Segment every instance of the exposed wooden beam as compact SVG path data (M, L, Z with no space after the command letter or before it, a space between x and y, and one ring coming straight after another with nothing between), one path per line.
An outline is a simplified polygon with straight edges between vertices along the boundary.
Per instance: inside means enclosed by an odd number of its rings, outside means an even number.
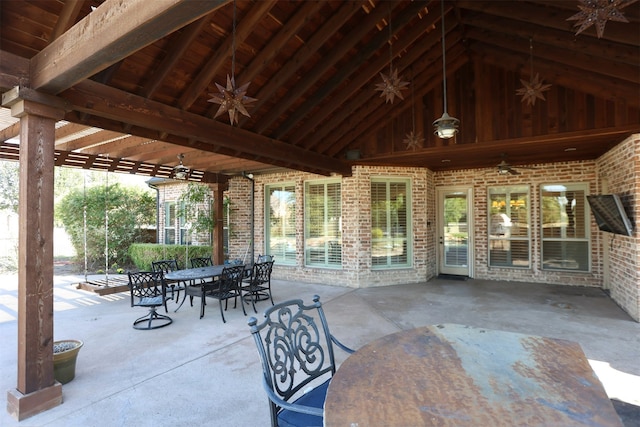
M263 133L275 121L296 102L303 98L308 90L319 81L322 76L344 58L345 54L356 47L365 35L376 29L376 24L389 14L388 8L380 7L374 9L361 23L344 36L341 40L314 68L310 70L279 100L277 104L261 117L260 121L254 126L254 130L259 133ZM380 38L380 32L375 38L378 43L374 48L370 48L369 55L388 39L388 33L384 32ZM361 65L356 58L344 65L350 69L356 68ZM336 86L332 80L331 90ZM329 92L322 92L323 96ZM275 137L280 138L281 134Z
M542 4L538 5L529 2L519 1L516 6L513 2L466 0L458 0L455 5L461 9L466 9L491 15L495 15L517 21L534 24L543 27L548 27L567 32L567 37L586 37L591 42L596 43L599 39L595 38L595 31L583 33L576 36L573 27L574 21L566 21L573 13L560 11L556 8ZM637 44L637 32L628 27L629 23L619 25L607 25L604 39L619 43L633 45Z
M583 69L585 73L596 73L607 77L611 77L633 83L640 84L640 63L634 65L614 62L580 52L534 42L533 46L534 66L546 60L567 65L576 69ZM502 33L493 33L471 28L467 30L467 38L520 53L530 54L530 44L528 39L518 38Z
M71 27L75 22L84 3L84 0L67 0L65 2L49 40L50 43L54 41Z
M0 131L0 142L4 142L12 138L14 138L18 136L20 132L20 122L16 122L1 130Z
M462 22L465 26L484 30L509 36L510 38L519 37L524 40L533 39L535 56L539 51L538 44L548 45L567 50L571 52L577 52L606 60L612 64L621 63L638 67L640 63L640 50L638 46L616 43L608 40L595 41L591 38L568 37L568 32L542 26L530 22L514 21L509 19L477 13L468 13L463 15ZM555 1L556 5L562 3Z
M335 74L331 77L312 95L307 97L304 103L297 108L274 133L275 138L282 138L320 103L328 98L331 99L331 94L335 91L342 91L343 82L348 80L360 72L359 68L370 60L375 53L390 42L388 31L380 31L365 45L359 47L356 54L351 57L350 61L339 68ZM402 28L413 20L419 20L418 13L424 8L424 4L417 2L412 2L392 19L397 28ZM336 49L337 55L335 62L343 58L351 47L350 39L351 34L340 42L340 46L345 45L345 50ZM356 31L353 46L361 41L363 34ZM322 63L329 62L328 67L335 64L325 59ZM368 26L368 22L362 22L362 27ZM397 47L396 55L401 49ZM419 23L417 26L424 29ZM372 19L376 14L371 14ZM318 74L318 78L323 74ZM296 93L295 89L291 93ZM300 94L305 93L300 90ZM323 67L315 67L320 69Z
M344 2L336 12L296 53L278 72L273 78L259 90L255 96L259 100L251 106L253 110L257 110L271 98L305 63L310 58L318 52L332 34L343 25L356 13L361 10L363 0ZM248 119L244 117L240 119L240 127L244 126Z
M640 98L637 85L605 77L600 77L596 74L589 74L589 78L585 78L585 71L563 64L547 61L540 61L535 65L535 69L546 81L579 91L588 93L606 100L618 99L624 100L631 106L640 107ZM504 68L507 63L510 69L523 69L528 71L529 63L529 55L506 51L498 47L476 42L470 45L471 50L481 55L484 61Z
M0 49L0 91L5 91L16 86L29 86L29 60Z
M213 54L202 68L198 75L185 91L178 101L178 107L187 110L209 85L218 71L228 60L233 47L234 36L231 35L225 39L221 45L217 47L213 47ZM265 14L276 4L276 0L264 0L254 4L250 9L247 15L238 23L235 35L235 43L240 44L251 34L257 24L263 19Z
M201 32L204 26L208 21L208 17L205 16L190 24L185 28L176 42L171 44L171 48L164 58L160 66L156 68L150 78L144 86L140 94L146 98L151 98L158 87L165 79L189 46Z
M341 111L357 111L343 108L346 103L350 103L351 108L359 108L349 102L355 97L360 97L359 92L374 91L371 86L371 82L381 70L388 66L388 58L382 55L372 61L364 68L359 70L356 74L349 77L347 85L331 95L330 100L305 121L305 126L295 130L290 136L291 140L307 149L324 140L324 136L328 134L332 129L331 125L338 126L338 120L329 121L328 117L333 114L340 115ZM423 22L413 26L394 43L399 51L407 50L407 52L395 62L396 67L401 73L407 73L412 64L417 61L440 40L440 33L433 30L433 25L440 19L439 15L431 14L423 18ZM416 66L413 70L414 75L422 71L423 66ZM419 39L412 49L411 45ZM322 129L319 128L322 123Z
M136 51L218 8L230 0L165 0L161 2L150 2L146 0L130 0L125 2L114 0L108 0L81 21L38 53L31 61L30 75L32 88L46 92L56 94L91 76L126 57Z
M350 167L329 157L311 153L291 145L213 120L112 88L87 80L64 92L62 97L71 103L76 111L84 112L106 118L187 138L206 151L211 151L211 145L218 145L264 158L272 158L279 161L285 161L321 170L328 174L335 172L347 175L351 173Z

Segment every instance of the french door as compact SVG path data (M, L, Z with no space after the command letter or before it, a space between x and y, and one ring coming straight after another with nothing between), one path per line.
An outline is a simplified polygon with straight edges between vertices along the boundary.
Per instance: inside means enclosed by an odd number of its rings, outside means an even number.
M437 226L438 234L438 273L445 274L467 276L472 277L473 255L473 236L472 194L472 187L449 187L438 189L438 222Z

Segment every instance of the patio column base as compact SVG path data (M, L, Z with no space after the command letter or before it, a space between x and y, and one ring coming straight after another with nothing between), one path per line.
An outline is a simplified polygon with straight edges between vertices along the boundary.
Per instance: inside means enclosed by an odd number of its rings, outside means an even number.
M11 416L20 421L37 414L62 404L62 385L56 381L52 386L35 391L26 395L15 389L7 391L7 410Z

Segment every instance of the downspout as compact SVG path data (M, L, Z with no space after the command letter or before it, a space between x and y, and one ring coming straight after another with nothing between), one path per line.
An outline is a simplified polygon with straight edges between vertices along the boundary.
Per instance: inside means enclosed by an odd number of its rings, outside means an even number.
M253 263L255 258L254 249L254 241L255 223L254 225L255 217L254 209L255 199L255 182L253 178L253 174L244 172L242 174L243 177L251 182L251 188L250 211L250 233L251 237L250 244L250 253L251 255L250 262Z

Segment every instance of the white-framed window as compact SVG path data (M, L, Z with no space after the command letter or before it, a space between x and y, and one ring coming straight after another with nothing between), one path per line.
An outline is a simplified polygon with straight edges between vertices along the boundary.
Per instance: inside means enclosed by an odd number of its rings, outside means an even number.
M164 201L164 244L174 244L178 245L183 244L188 244L192 236L190 236L187 229L187 225L178 208L178 202L174 201Z
M578 272L590 272L590 245L589 222L586 197L589 185L583 183L575 184L549 184L541 185L541 206L542 270L562 270Z
M164 201L164 244L177 244L176 235L177 207L175 201Z
M265 186L265 225L265 240L266 254L273 256L275 261L279 264L284 264L295 265L296 259L296 203L295 184L289 183L284 184L271 184Z
M531 268L530 249L531 245L530 238L530 190L528 186L502 186L488 188L488 197L489 265L497 267Z
M411 235L411 190L410 179L396 178L371 178L371 219L372 269L407 267L411 265L412 240Z
M304 255L305 265L317 267L328 267L339 268L342 264L342 228L341 205L341 181L332 179L319 181L305 182L305 192L304 197L305 201L304 218L305 228Z

